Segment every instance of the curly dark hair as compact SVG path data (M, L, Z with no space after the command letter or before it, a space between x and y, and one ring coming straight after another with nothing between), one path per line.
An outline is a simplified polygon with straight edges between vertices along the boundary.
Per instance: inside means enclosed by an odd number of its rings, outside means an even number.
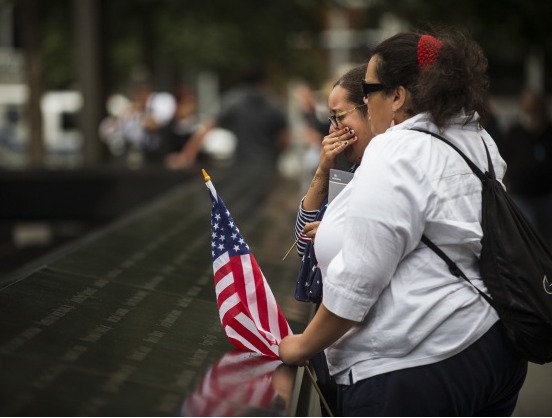
M435 124L442 130L451 118L463 110L468 117L467 122L474 119L476 113L480 116L479 123L483 125L489 113L485 101L488 93L489 83L487 72L488 61L479 45L467 35L458 30L438 29L430 34L442 42L437 60L431 65L421 70L418 65L417 48L422 33L414 32L398 34L385 40L374 49L373 54L379 56L376 72L380 82L386 87L385 91L388 93L398 86L403 86L411 93L410 101L407 105L407 112L412 115L424 112L429 112Z
M361 83L365 76L367 67L367 63L365 63L354 67L341 76L334 84L333 87L339 86L346 90L347 94L347 100L356 105L361 107L357 109L363 118L367 116L367 106L364 106L364 100Z

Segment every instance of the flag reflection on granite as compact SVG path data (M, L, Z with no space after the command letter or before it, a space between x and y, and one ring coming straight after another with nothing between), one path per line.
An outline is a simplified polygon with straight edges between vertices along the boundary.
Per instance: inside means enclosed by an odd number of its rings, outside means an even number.
M186 398L181 411L182 416L245 416L250 415L256 410L262 410L266 416L280 416L287 415L295 373L295 369L284 364L280 361L262 355L241 350L235 350L226 354L209 369L198 384L197 388Z

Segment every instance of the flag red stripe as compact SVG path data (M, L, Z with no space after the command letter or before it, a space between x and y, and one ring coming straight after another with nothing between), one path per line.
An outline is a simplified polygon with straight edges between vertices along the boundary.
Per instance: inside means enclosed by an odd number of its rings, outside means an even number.
M243 268L240 257L236 256L237 257L230 257L229 263L233 272L234 279L236 291L246 310L246 314L251 318L250 312L246 304L247 299L246 290L246 284L244 275Z
M251 253L249 256L251 264L253 269L253 273L255 285L256 296L258 305L259 318L261 322L261 326L263 330L268 330L270 333L270 327L268 317L268 311L267 298L264 285L265 281L261 271L253 255Z
M278 310L278 321L280 330L280 334L282 339L288 335L291 334L291 330L288 323L279 306L277 304Z

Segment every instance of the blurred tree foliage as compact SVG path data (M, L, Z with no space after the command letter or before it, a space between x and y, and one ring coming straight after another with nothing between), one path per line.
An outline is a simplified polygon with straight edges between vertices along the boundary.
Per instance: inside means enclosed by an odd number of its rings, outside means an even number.
M100 5L104 80L108 89L124 85L132 76L134 72L142 70L153 75L159 87L168 88L191 79L201 70L209 70L217 72L224 86L234 83L240 74L253 63L265 63L275 76L276 81L282 81L291 74L304 75L318 81L325 76L321 51L317 50L307 53L292 46L298 36L314 39L324 26L324 0L293 0L262 2L255 0L226 1L216 0L98 0ZM67 88L73 83L74 47L72 13L73 0L50 0L41 4L45 23L43 41L46 83L49 88Z
M473 0L387 0L383 3L387 11L393 11L416 27L425 27L429 23L454 25L467 29L480 44L491 58L507 63L518 61L530 47L538 46L549 51L552 49L552 26L549 21L552 16L552 0L487 0L483 1Z
M552 57L551 0L277 0L270 1L248 0L231 1L219 0L97 0L100 7L104 82L106 89L119 87L129 80L134 68L142 68L154 75L160 87L167 88L192 80L199 70L212 70L219 75L223 89L235 82L241 72L253 62L263 62L272 70L276 83L282 85L291 76L306 77L314 83L323 81L327 75L326 52L320 45L320 34L326 27L328 7L338 8L352 6L354 29L377 29L382 15L391 13L410 23L413 28L424 28L430 23L460 26L468 30L482 46L489 57L491 74L502 90L517 90L522 79L526 53L536 46L542 50L547 64ZM50 0L40 2L43 30L44 77L46 89L70 88L74 82L74 37L73 0ZM548 74L547 86L552 83ZM19 0L10 0L17 5Z
M375 14L392 13L409 23L414 29L423 29L433 25L444 25L462 28L468 31L484 50L489 60L489 72L491 76L491 86L502 93L517 93L524 81L524 70L525 60L529 52L536 49L541 51L549 68L552 64L552 0L387 0L377 1L373 11ZM548 71L545 75L546 87L552 86L552 72Z

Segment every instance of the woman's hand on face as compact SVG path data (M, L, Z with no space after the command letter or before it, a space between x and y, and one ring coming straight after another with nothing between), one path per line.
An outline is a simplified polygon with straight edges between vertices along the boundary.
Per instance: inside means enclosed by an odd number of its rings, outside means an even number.
M304 354L302 353L301 334L295 335L290 335L286 337L280 342L279 347L279 355L282 362L288 365L301 366L306 366L309 360L304 358Z
M302 235L308 238L310 238L314 243L314 240L320 221L316 221L314 222L306 223L302 231Z
M350 144L358 140L354 130L350 130L346 126L345 128L337 130L324 137L322 144L320 157L319 168L328 174L330 169L335 168L337 156Z

